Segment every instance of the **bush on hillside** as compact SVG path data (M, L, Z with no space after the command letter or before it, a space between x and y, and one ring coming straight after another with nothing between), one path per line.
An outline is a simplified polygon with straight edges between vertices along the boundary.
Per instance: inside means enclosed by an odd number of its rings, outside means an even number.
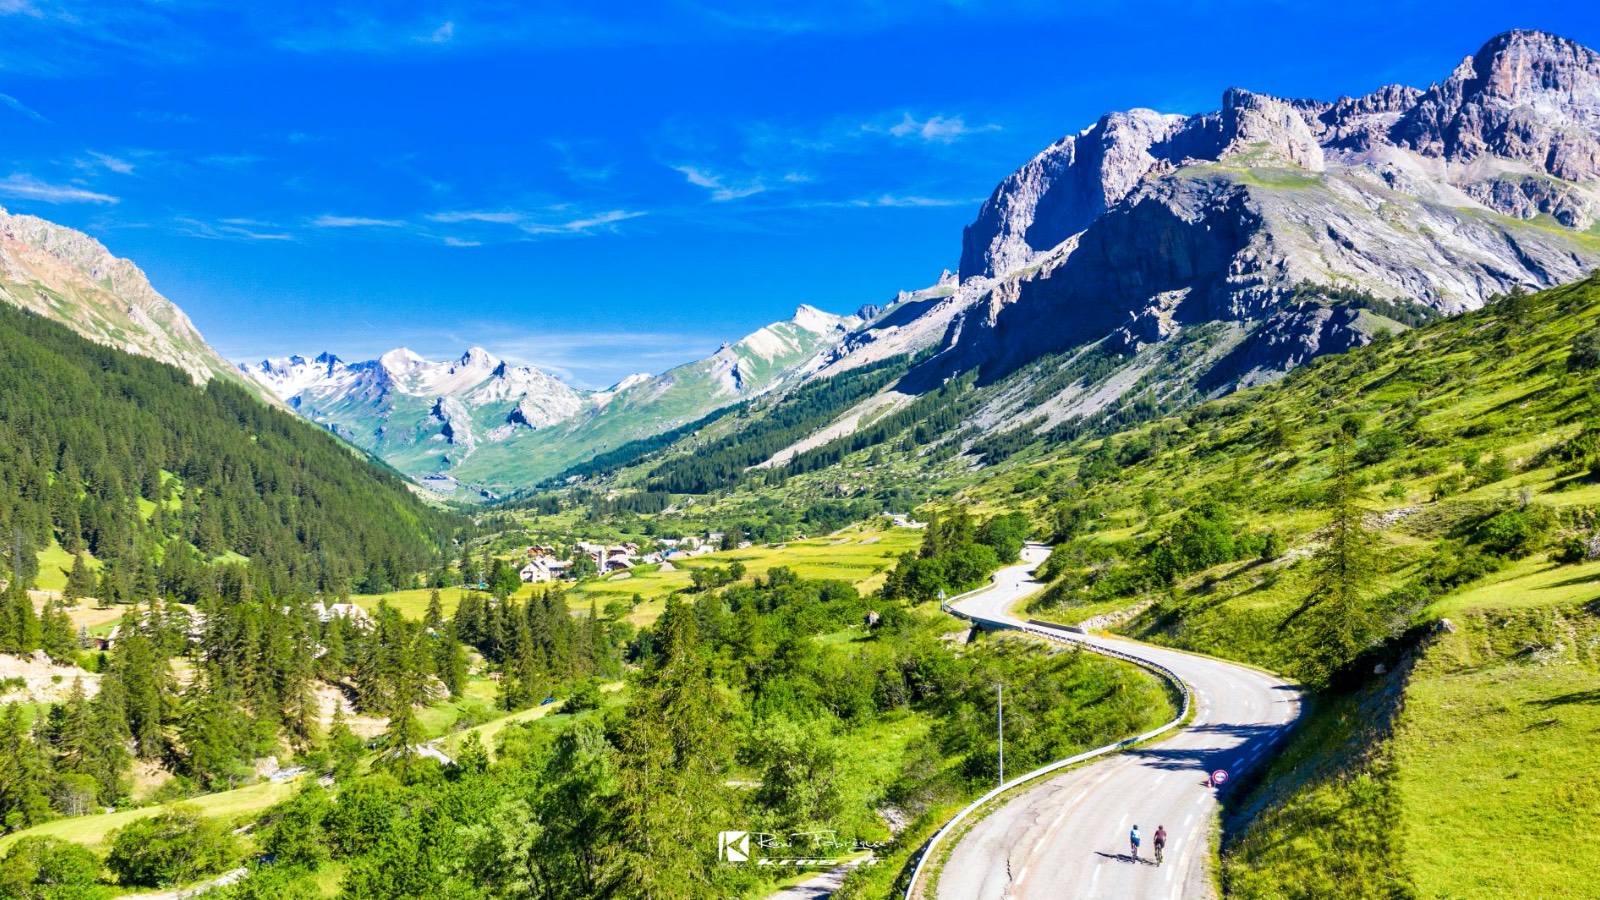
M1565 565L1577 564L1588 560L1588 542L1579 537L1569 537L1561 542L1557 549L1552 555L1552 560Z
M100 861L92 851L80 845L52 837L25 837L16 842L0 863L0 896L22 900L56 900L61 897L76 900L90 900L110 895L109 889L98 884Z
M1475 528L1472 534L1473 541L1488 552L1511 558L1520 558L1534 551L1550 527L1553 518L1548 509L1541 506L1532 506L1519 510L1504 510L1486 519Z
M122 886L158 887L185 883L204 875L221 871L236 861L239 853L237 841L218 821L208 818L191 806L179 805L160 815L131 823L113 832L106 864Z
M1361 446L1353 456L1354 462L1362 466L1374 465L1387 461L1398 453L1405 445L1405 439L1397 432L1386 429L1380 429L1369 434Z
M1600 367L1600 327L1584 332L1575 338L1571 347L1567 361L1567 370L1573 372L1590 371Z
M330 852L324 824L333 805L327 791L318 784L312 783L287 800L275 806L261 824L267 826L259 842L262 850L272 857L275 865L305 866L314 868L328 858Z
M1216 500L1205 500L1186 511L1156 542L1147 558L1149 571L1160 581L1169 584L1178 577L1237 559L1236 535L1237 528L1226 506ZM1259 539L1254 549L1259 552Z

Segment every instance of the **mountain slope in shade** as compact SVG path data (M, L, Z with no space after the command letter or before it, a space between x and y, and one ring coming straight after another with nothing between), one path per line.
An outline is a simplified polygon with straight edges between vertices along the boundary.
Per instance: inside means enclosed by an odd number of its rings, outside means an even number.
M91 340L176 366L199 384L217 376L243 382L230 364L208 346L184 312L153 289L143 272L129 260L114 257L102 244L86 235L32 216L11 214L0 208L0 300L66 324Z
M434 488L449 491L464 485L469 492L493 495L530 484L606 449L690 423L716 410L794 382L824 366L828 353L862 321L802 306L790 320L768 325L703 359L655 376L633 375L602 392L579 391L537 368L511 365L476 347L449 362L432 362L402 347L372 361L347 363L332 354L266 360L238 368L297 411Z

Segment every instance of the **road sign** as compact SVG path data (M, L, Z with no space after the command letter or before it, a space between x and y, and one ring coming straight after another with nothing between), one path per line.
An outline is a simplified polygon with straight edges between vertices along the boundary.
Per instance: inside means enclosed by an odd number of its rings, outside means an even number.
M1229 777L1229 773L1225 770L1217 769L1211 775L1211 780L1214 786L1220 787L1225 784Z

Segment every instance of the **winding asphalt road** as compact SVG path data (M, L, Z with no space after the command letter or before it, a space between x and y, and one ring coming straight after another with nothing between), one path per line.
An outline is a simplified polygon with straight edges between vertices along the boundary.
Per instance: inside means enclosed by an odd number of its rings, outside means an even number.
M972 826L952 848L937 885L938 900L1021 900L1025 898L1202 898L1215 894L1207 871L1209 834L1217 807L1217 790L1206 785L1210 771L1225 769L1234 780L1265 762L1300 712L1300 694L1283 681L1262 672L1223 661L1139 643L1048 628L1054 636L1131 655L1165 666L1189 685L1196 714L1192 724L1168 738L1039 781ZM999 571L991 588L959 598L950 605L982 623L1014 627L1026 624L1009 613L1012 605L1041 586L1030 577L1049 549L1030 545L1021 564ZM1168 834L1165 864L1157 868L1151 858L1151 835L1163 824ZM1140 860L1129 854L1128 832L1136 823L1145 837Z

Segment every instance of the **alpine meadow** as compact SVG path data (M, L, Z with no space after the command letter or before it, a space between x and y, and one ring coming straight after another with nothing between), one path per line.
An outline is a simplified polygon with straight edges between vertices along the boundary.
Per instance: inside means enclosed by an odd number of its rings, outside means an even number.
M1451 900L1600 897L1600 52L1600 15L1564 4L1515 11L1469 0L1445 22L1421 9L959 4L348 5L237 9L185 3L0 3L0 122L8 157L0 213L0 900L435 900L912 900L1134 898Z

